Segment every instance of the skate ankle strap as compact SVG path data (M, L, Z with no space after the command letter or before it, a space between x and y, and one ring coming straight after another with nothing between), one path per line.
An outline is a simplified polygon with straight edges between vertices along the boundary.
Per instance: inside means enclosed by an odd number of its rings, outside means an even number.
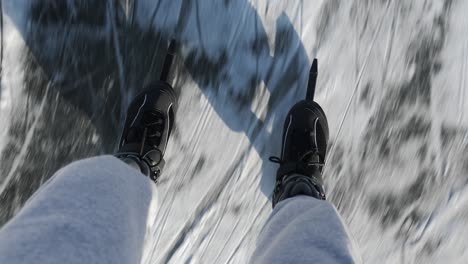
M286 163L280 163L280 166L277 172L277 179L278 179L286 175L296 174L309 175L311 176L316 174L317 173L321 173L320 168L324 165L320 164L309 164L302 162L290 162Z
M114 155L119 159L126 158L131 158L140 163L140 164L144 163L145 165L141 172L146 175L155 182L157 182L161 173L162 169L164 168L165 162L163 158L163 153L159 149L155 148L146 152L142 155L136 152L120 152Z

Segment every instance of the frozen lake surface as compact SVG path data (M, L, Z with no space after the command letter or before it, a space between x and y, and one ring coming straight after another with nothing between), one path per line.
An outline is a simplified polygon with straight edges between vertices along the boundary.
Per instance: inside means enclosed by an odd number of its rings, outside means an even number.
M468 257L468 113L468 2L461 0L370 1L364 0L349 1L185 0L157 1L142 0L112 1L49 1L5 0L1 2L0 179L0 226L12 217L37 188L59 168L77 159L115 151L128 103L143 86L158 78L168 39L176 39L180 44L170 80L180 96L175 129L169 145L165 169L159 187L160 207L146 245L143 263L246 263L255 246L257 236L271 211L270 197L273 188L276 166L268 161L268 156L279 154L283 121L289 108L305 94L309 67L314 56L320 60L316 98L328 115L331 135L329 154L324 176L328 196L341 213L366 263L464 263Z

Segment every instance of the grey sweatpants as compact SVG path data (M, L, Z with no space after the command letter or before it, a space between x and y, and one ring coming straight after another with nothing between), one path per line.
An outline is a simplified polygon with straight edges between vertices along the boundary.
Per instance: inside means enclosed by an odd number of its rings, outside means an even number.
M49 264L62 263L123 263L134 264L140 262L150 215L156 203L156 189L149 179L112 156L102 156L76 162L60 170L29 200L21 211L0 230L0 263L45 263ZM298 197L283 201L276 207L266 224L258 240L258 246L251 260L252 263L353 263L351 245L343 225L335 209L330 203L307 197Z

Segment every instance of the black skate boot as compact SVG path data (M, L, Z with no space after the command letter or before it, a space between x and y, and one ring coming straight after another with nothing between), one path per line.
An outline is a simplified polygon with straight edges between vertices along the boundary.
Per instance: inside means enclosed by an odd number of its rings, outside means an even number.
M157 183L160 175L165 164L164 156L169 138L173 128L176 109L177 99L176 95L173 89L167 82L167 81L172 64L176 45L175 41L170 41L168 47L161 74L159 81L149 86L132 101L128 109L125 124L119 145L119 151L114 155L144 174Z
M328 138L329 136L328 123L324 112L320 106L312 100L314 91L312 91L309 83L309 88L307 99L300 102L293 106L286 118L284 126L282 142L282 149L280 157L271 157L270 160L280 164L276 178L276 184L272 198L273 208L280 202L286 199L299 195L311 196L321 200L326 199L323 186L322 173L326 155ZM315 61L313 67L317 67Z
M163 158L170 135L173 128L176 103L176 97L175 93L170 85L162 81L154 84L148 87L133 100L128 109L125 124L116 156L133 167L140 170L144 174L151 178L156 183L165 164L165 162Z

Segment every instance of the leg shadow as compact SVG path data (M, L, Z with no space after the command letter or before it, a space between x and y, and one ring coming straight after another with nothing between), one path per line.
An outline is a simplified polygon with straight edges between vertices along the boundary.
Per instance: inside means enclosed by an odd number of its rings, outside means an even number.
M127 105L133 96L146 84L158 79L168 38L175 38L184 48L183 56L184 64L217 113L231 130L244 132L262 159L262 171L261 190L266 196L270 196L275 178L276 167L268 162L268 156L280 153L281 137L284 118L291 105L305 94L309 61L303 44L285 13L276 20L276 37L272 51L266 31L256 10L248 1L181 1L178 16L173 24L167 22L167 14L173 15L175 11L167 9L177 5L177 0L170 3L158 2L150 17L141 16L141 10L153 10L154 3L132 2L130 9L115 1L70 0L66 1L31 1L20 0L4 2L4 15L14 23L22 35L28 49L24 59L25 77L24 91L27 104L21 109L32 117L14 117L9 133L12 139L7 145L1 156L1 175L12 175L12 181L7 183L2 193L0 223L5 222L54 171L72 161L86 156L111 152L115 149ZM260 118L250 109L263 83L269 94L264 117ZM26 148L29 154L23 158L29 162L13 169L14 160ZM35 111L44 103L39 126L32 127ZM35 136L27 146L23 144L30 130L35 128ZM268 131L269 123L273 129Z

